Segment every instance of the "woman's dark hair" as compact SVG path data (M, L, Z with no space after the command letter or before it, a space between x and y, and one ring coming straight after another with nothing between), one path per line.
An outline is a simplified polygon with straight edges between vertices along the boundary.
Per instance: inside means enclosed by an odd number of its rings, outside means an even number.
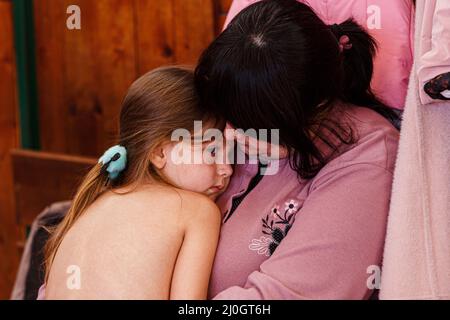
M311 178L337 153L340 145L355 143L355 135L351 128L331 119L331 114L337 101L369 108L376 111L392 121L396 121L396 114L376 98L370 87L373 70L373 60L376 50L375 40L361 27L351 19L338 25L328 26L306 5L293 0L262 0L241 11L203 53L195 72L196 85L200 96L202 107L242 129L280 129L280 144L292 150L291 165L298 173L301 178ZM347 34L352 45L350 49L340 51L339 38ZM326 145L331 152L322 152L317 144Z

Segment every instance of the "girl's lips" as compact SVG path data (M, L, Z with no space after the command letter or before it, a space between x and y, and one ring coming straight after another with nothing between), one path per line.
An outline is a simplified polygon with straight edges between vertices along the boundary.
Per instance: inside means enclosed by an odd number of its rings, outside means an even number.
M224 180L226 181L222 181L222 184L215 185L211 187L208 189L208 193L213 194L220 193L224 191L227 186L228 188L229 180L229 179Z
M214 186L209 189L213 192L212 193L220 192L218 191L220 191L224 188L222 184L221 186Z

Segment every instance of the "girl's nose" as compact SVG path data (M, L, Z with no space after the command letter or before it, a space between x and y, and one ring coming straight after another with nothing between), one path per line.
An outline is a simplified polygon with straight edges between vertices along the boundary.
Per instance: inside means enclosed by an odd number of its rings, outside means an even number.
M233 170L230 164L217 164L217 171L220 176L223 176L228 177L232 175L233 171Z

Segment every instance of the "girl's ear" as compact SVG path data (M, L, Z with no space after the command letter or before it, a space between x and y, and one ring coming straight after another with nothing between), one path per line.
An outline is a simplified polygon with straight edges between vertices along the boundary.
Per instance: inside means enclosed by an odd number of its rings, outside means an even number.
M151 163L158 169L160 170L164 168L166 164L168 159L167 156L166 151L163 145L159 145L161 146L156 147L152 153L151 152L150 159Z

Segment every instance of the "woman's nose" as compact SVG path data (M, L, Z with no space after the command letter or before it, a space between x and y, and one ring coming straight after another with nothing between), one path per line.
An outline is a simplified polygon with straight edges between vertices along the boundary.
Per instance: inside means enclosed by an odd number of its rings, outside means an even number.
M217 171L220 176L223 176L228 177L232 175L233 171L233 170L230 164L218 164L217 167Z

